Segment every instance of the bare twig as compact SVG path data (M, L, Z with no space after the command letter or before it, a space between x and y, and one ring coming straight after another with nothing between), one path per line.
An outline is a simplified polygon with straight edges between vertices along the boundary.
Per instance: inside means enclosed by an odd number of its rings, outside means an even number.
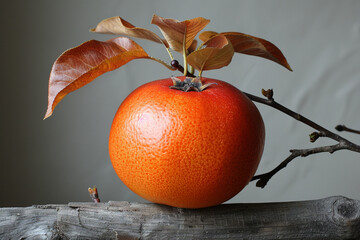
M99 203L100 201L97 189L96 187L92 188L89 187L88 190L90 196L95 203Z
M336 130L342 132L340 131L345 131L353 133L360 134L360 131L358 130L351 129L347 127L344 125L337 125L335 128Z
M307 118L291 110L276 102L273 98L273 92L270 88L270 90L262 91L263 95L268 98L263 98L252 95L244 92L252 101L258 102L272 107L292 117L298 121L302 122L307 125L319 131L317 132L313 132L310 136L310 141L314 142L320 137L327 137L332 139L338 142L338 144L333 145L314 148L306 149L296 149L290 150L291 154L282 162L275 168L271 171L267 173L254 176L251 181L258 180L255 186L261 187L261 188L265 187L270 178L282 169L286 167L288 163L299 156L304 157L309 155L323 152L327 152L332 153L339 150L346 149L351 151L360 152L360 146L355 144L344 138L330 131Z
M319 131L319 136L326 137L330 138L338 142L343 141L343 142L347 142L349 146L360 147L356 145L336 134L328 130L307 118L291 110L276 102L272 97L267 99L256 96L253 95L245 92L242 93L246 94L252 101L261 103L272 107L290 116L296 120L302 122L307 125ZM266 90L269 91L273 91L271 90ZM262 92L266 92L265 90Z
M264 174L257 175L252 178L251 181L258 180L255 185L258 187L264 188L269 180L273 176L282 169L286 167L288 163L289 163L294 159L300 156L301 157L306 157L306 156L318 153L325 152L333 153L338 150L347 149L347 147L342 144L338 143L338 144L333 145L314 148L306 149L294 149L290 150L291 154L282 162L275 168L269 172L268 172Z

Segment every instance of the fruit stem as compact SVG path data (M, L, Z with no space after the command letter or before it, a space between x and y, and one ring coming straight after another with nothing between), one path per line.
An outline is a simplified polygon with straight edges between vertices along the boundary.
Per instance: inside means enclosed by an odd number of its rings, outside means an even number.
M186 72L186 75L185 74L183 66L179 64L180 63L176 60L172 60L174 61L171 61L171 65L173 68L173 70L177 70L181 72L181 73L188 77L195 77L195 75L194 74L190 72Z

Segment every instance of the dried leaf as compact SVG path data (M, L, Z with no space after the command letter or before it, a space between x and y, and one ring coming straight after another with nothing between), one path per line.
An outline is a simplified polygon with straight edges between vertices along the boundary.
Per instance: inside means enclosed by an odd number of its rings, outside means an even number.
M221 33L229 39L232 44L234 48L235 52L256 56L262 57L273 61L283 66L289 70L292 71L292 70L285 57L279 49L275 45L270 42L266 40L245 34L241 33L233 32L225 32Z
M225 36L219 35L212 38L207 42L205 43L206 47L202 49L193 52L187 56L187 62L196 69L200 71L216 69L221 68L228 65L231 61L232 57L234 53L234 50L231 44Z
M200 17L189 20L186 20L181 22L175 19L167 19L153 14L152 22L150 23L157 25L160 29L171 48L176 51L181 52L183 51L183 43L185 38L185 49L187 50L193 43L193 41L196 36L210 21L204 18Z
M197 40L193 40L193 41L189 48L188 49L188 53L190 53L196 50L197 44L198 43Z
M201 41L206 42L213 37L219 35L219 33L212 31L205 31L201 33L200 32L199 38Z
M150 40L158 43L162 43L167 47L169 47L166 41L161 39L158 35L151 31L147 29L136 27L130 23L118 16L114 17L102 20L96 27L96 28L89 30L93 32L108 34L123 35L133 37Z
M118 68L134 59L141 58L149 58L148 54L140 46L130 39L123 37L118 37L104 42L93 40L84 43L77 47L65 51L55 62L50 73L48 99L48 107L44 119L51 116L55 107L67 94L76 90L82 87L90 82L100 75Z
M224 32L219 34L226 36L232 44L235 52L250 55L261 57L275 62L283 66L289 70L292 71L292 70L285 57L279 49L275 45L270 42L266 40L249 35L237 32ZM207 31L200 34L199 38L203 41L207 41L217 35L220 35L215 32Z

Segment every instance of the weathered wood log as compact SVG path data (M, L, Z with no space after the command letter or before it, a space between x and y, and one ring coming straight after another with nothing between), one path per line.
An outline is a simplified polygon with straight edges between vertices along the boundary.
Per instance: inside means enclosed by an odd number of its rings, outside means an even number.
M0 208L0 239L152 239L360 239L360 201L339 196L316 200L295 202L262 203L240 204L225 204L215 207L200 209L183 209L154 204L146 204L127 202L88 203L70 203L66 205L45 205L20 208Z

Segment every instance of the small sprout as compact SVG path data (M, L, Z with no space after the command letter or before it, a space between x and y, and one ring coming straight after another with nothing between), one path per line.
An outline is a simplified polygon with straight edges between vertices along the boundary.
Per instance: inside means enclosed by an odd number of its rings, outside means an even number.
M337 125L335 128L336 130L342 132L340 131L344 131L345 127L345 125Z
M344 125L337 125L335 128L336 130L342 132L340 131L352 132L350 133L360 134L360 131L359 130L351 129L347 127Z
M96 187L92 188L89 187L88 190L90 196L95 203L99 203L100 201L97 189Z
M267 97L268 100L273 100L273 90L271 89L266 90L262 89L262 94L266 97Z
M310 143L311 141L312 143L316 141L320 136L321 135L317 132L314 132L309 135L310 139Z
M264 177L264 178L259 179L256 183L256 187L264 188L266 186L269 179L269 178Z

